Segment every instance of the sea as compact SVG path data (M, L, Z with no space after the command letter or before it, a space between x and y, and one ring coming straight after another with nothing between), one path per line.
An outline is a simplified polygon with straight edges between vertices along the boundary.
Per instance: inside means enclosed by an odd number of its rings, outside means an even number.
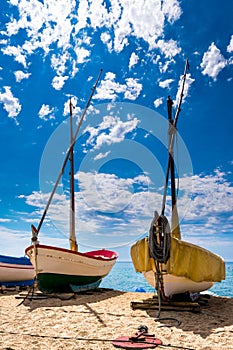
M132 262L117 262L107 277L104 278L100 286L102 288L110 288L116 290L124 291L129 292L154 292L154 288L149 285L141 273L136 273ZM215 284L212 288L208 290L208 293L212 295L219 296L229 297L233 298L233 262L226 262L226 278L224 281L215 283Z

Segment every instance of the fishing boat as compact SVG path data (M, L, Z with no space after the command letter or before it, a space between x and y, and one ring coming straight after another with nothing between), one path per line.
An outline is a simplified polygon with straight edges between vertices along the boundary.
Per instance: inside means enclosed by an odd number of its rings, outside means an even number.
M100 72L83 113L78 124L75 134L73 134L72 110L73 106L70 98L70 130L71 136L70 145L60 172L40 222L37 228L32 224L32 245L26 248L25 252L28 256L34 267L36 272L38 287L42 292L52 293L53 292L67 292L71 291L75 292L93 289L96 289L100 284L103 278L108 275L115 263L118 257L117 253L113 251L104 249L86 252L79 252L76 238L75 227L75 209L74 186L74 147L80 127L90 103L100 77L102 70ZM49 246L40 244L38 240L38 235L43 222L54 194L65 169L68 159L70 163L70 249L66 249L58 247Z
M19 286L29 286L33 284L34 280L35 272L33 267L30 261L27 257L14 257L10 256L0 255L0 286L10 287Z
M176 128L184 91L186 77L189 66L186 60L180 96L174 119L172 109L173 102L169 96L167 101L168 113L168 140L168 161L166 173L161 213L160 215L155 211L148 236L134 243L131 248L131 257L136 271L142 273L149 284L155 288L162 299L167 300L178 294L197 295L201 292L207 290L213 286L215 282L220 282L225 279L225 264L223 258L204 248L181 239L177 202L174 156L174 142L177 130ZM168 184L170 184L170 191L172 206L170 224L165 214L164 216L168 189Z

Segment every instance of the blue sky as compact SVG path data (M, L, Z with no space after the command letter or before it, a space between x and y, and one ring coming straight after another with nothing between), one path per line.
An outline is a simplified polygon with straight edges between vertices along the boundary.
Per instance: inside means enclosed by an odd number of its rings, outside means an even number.
M180 80L183 74L185 59L189 57L190 69L187 76L183 103L179 121L176 159L177 179L179 173L179 198L178 205L183 239L203 246L221 255L227 260L233 260L233 208L232 143L233 122L232 103L233 81L233 28L232 24L233 8L230 0L222 2L217 1L139 0L90 1L62 0L8 0L1 3L0 40L0 160L1 164L0 181L0 254L24 255L24 248L30 244L30 226L38 224L49 194L60 169L69 141L69 126L67 120L69 113L68 101L70 96L75 107L74 112L75 126L81 115L100 70L104 71L79 134L75 149L75 177L77 238L83 250L93 247L112 247L120 253L121 259L128 259L130 243L147 233L154 211L161 210L162 191L167 159L167 122L166 99L169 94L174 101L174 111L177 104ZM68 247L68 169L64 175L40 233L41 243ZM167 216L171 212L168 193Z

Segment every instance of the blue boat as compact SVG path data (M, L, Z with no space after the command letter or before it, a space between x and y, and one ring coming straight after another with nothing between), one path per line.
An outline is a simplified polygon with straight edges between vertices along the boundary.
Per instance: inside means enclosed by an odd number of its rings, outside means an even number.
M29 286L34 283L34 279L35 273L34 268L30 261L27 257L14 257L10 256L0 255L0 286L10 287L19 286Z

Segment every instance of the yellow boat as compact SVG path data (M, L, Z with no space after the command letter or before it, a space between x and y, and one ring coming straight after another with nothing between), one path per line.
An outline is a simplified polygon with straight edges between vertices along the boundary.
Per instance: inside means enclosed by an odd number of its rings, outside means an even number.
M225 279L225 264L223 259L219 256L201 247L182 240L180 230L177 206L176 190L175 186L174 153L174 140L176 132L176 127L182 101L186 76L188 67L188 61L186 61L181 92L177 110L174 119L172 117L172 100L168 97L169 142L168 149L169 154L161 215L156 212L150 228L149 236L138 241L131 247L131 256L136 272L142 273L149 284L153 286L160 294L164 300L178 294L189 293L191 297L193 293L205 291L212 287L215 282L219 282ZM167 219L164 215L169 176L170 176L172 204L171 226Z

